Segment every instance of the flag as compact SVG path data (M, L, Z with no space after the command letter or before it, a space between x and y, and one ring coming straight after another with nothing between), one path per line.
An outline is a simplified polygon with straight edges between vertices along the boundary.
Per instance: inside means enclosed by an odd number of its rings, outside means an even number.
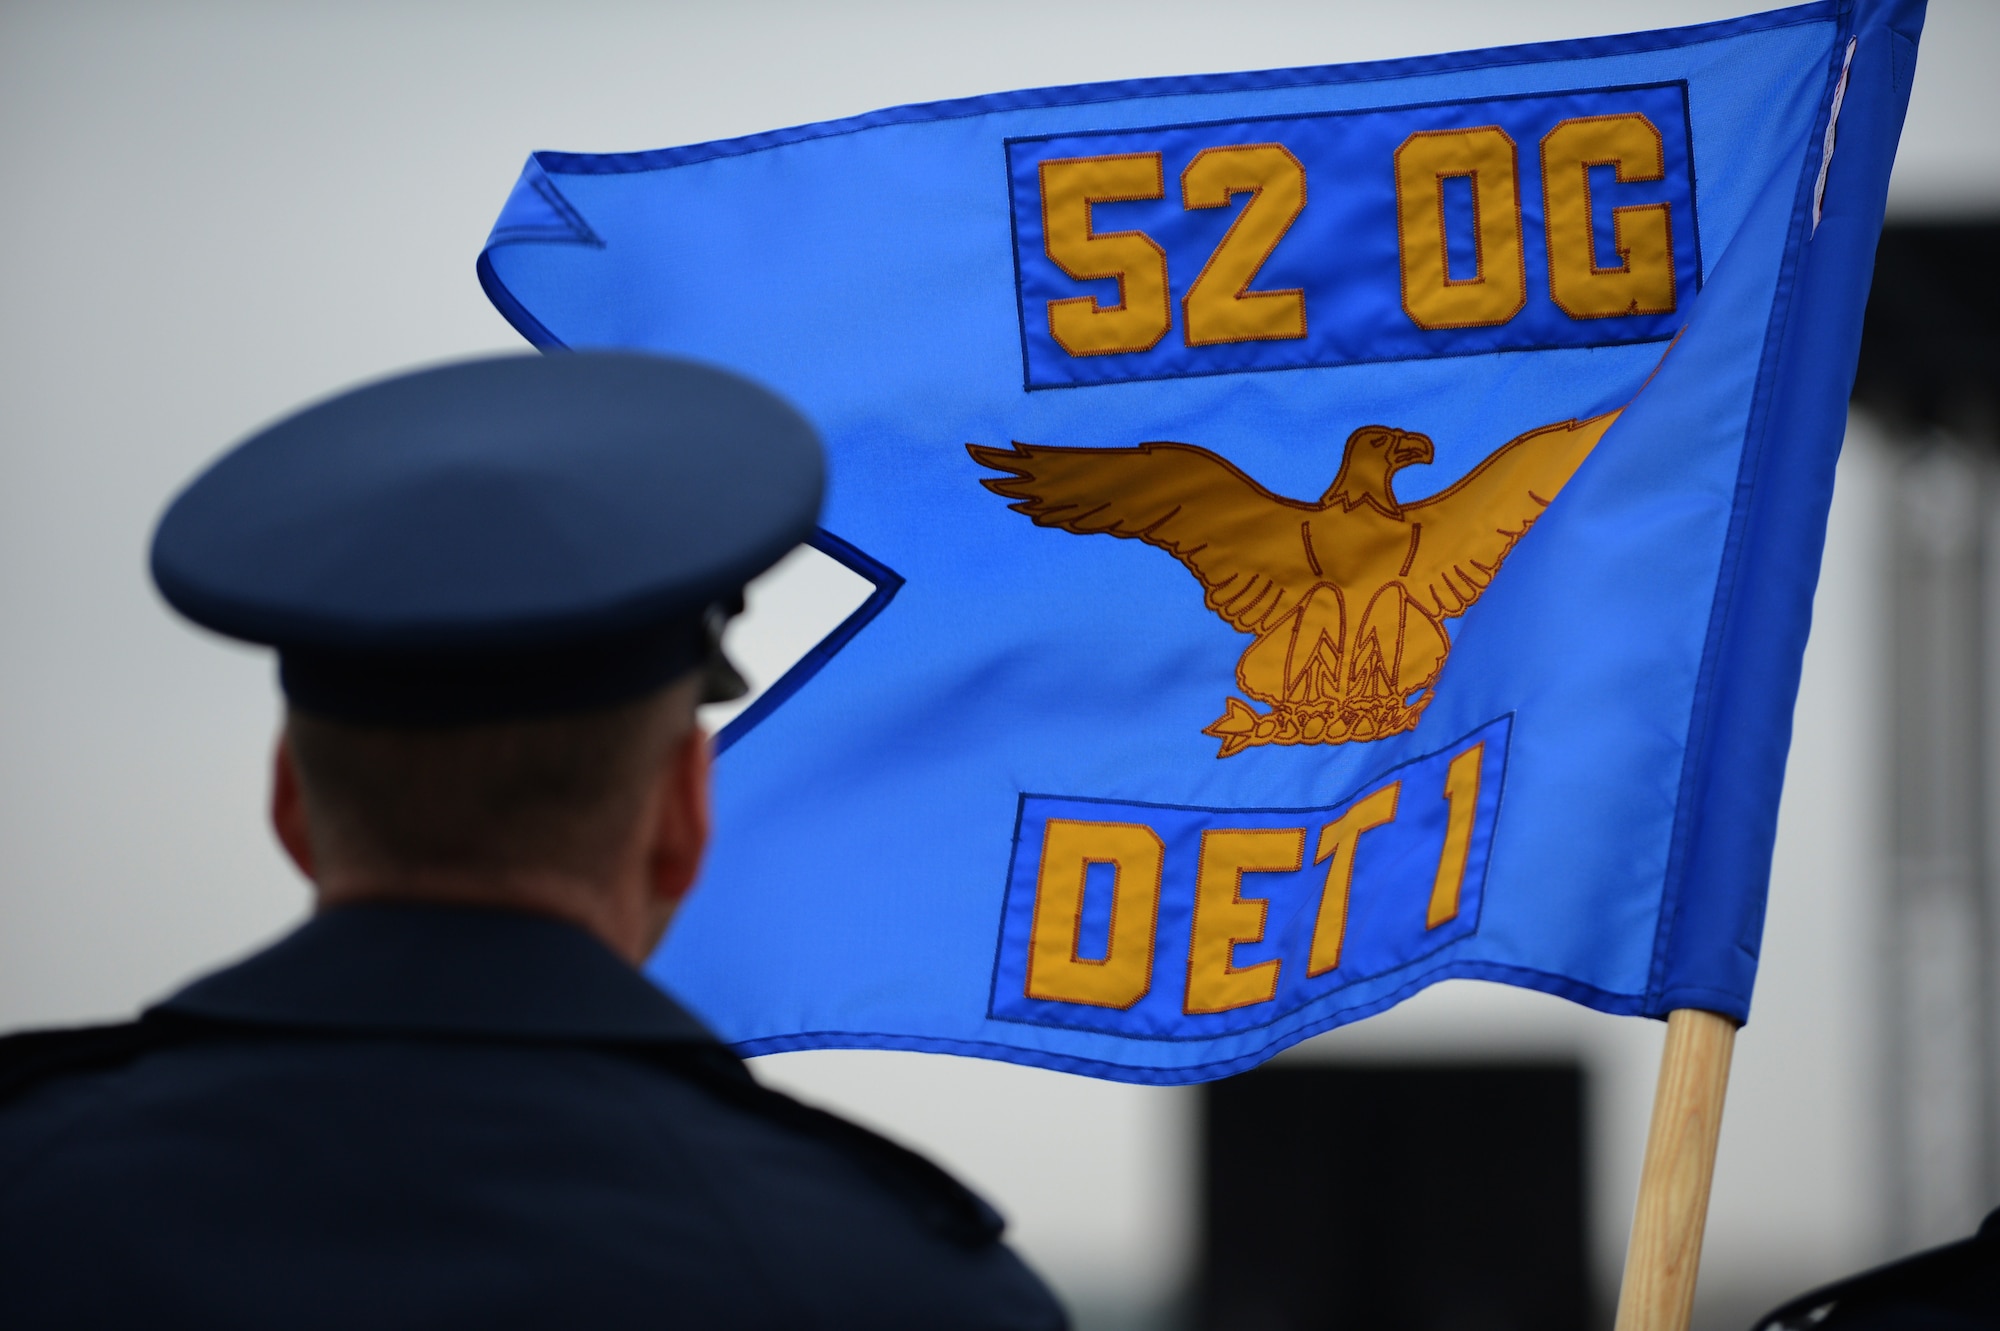
M1918 0L1842 0L1683 29L1377 63L1110 83L982 96L652 153L532 155L478 261L490 299L538 347L628 346L707 359L772 383L825 431L832 482L816 548L866 581L860 606L718 737L715 847L703 882L649 968L746 1054L825 1046L941 1050L1158 1084L1220 1077L1453 976L1525 985L1616 1014L1749 1013L1784 758L1866 290L1922 19Z

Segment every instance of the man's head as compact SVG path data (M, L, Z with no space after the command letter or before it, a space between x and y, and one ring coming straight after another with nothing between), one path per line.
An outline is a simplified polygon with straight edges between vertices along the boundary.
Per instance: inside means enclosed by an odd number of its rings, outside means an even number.
M316 887L321 907L365 900L424 900L542 911L577 922L636 963L653 949L696 875L708 833L707 740L694 721L698 684L690 679L634 702L582 713L444 727L367 726L290 710L275 755L271 817L280 841Z
M694 724L694 706L743 687L718 650L721 622L742 607L743 585L812 533L824 480L819 444L810 423L767 389L713 367L643 355L586 352L485 359L404 375L339 395L275 424L229 452L174 500L154 536L152 571L167 600L193 620L231 636L277 646L290 715L277 752L272 815L282 841L318 887L322 905L388 897L540 909L581 923L635 961L653 946L697 870L707 831L707 741Z

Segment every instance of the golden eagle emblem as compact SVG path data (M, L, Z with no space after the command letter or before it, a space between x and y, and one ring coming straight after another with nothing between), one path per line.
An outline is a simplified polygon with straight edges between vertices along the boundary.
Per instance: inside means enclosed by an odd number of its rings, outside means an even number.
M1613 413L1532 430L1503 445L1447 490L1408 505L1396 500L1392 480L1403 467L1432 462L1434 445L1425 436L1376 425L1353 431L1334 481L1316 503L1273 495L1215 452L1179 442L1151 442L1128 448L1069 448L1016 443L1011 449L967 445L975 461L1007 476L981 482L1039 525L1141 540L1174 556L1205 586L1207 606L1239 631L1256 634L1235 671L1239 690L1271 708L1264 713L1231 696L1222 715L1202 731L1221 740L1220 758L1254 745L1363 742L1412 730L1429 700L1451 645L1442 622L1463 614L1490 584L1505 558L1618 417Z

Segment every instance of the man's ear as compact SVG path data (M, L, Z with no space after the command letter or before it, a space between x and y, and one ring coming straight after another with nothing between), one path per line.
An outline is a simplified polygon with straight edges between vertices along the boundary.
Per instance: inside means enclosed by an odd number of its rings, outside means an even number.
M677 741L667 757L656 792L655 829L648 869L648 887L655 906L670 912L691 889L701 864L710 831L710 737L698 727L693 727Z
M281 731L275 747L271 788L270 820L278 840L296 866L308 880L315 879L314 858L302 789L287 732Z

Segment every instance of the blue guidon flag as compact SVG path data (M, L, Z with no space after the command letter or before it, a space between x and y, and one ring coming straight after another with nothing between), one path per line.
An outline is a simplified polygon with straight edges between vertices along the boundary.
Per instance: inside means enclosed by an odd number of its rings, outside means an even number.
M819 1046L933 1049L1160 1084L1219 1077L1453 976L1530 986L1615 1014L1748 1013L1793 702L1886 186L1914 67L1922 0L1840 0L1692 28L1388 62L1040 89L917 106L698 146L617 155L534 154L492 232L478 270L497 307L539 347L637 346L716 361L778 387L826 432L833 479L817 547L868 581L864 603L723 733L712 867L651 969L746 1054Z

